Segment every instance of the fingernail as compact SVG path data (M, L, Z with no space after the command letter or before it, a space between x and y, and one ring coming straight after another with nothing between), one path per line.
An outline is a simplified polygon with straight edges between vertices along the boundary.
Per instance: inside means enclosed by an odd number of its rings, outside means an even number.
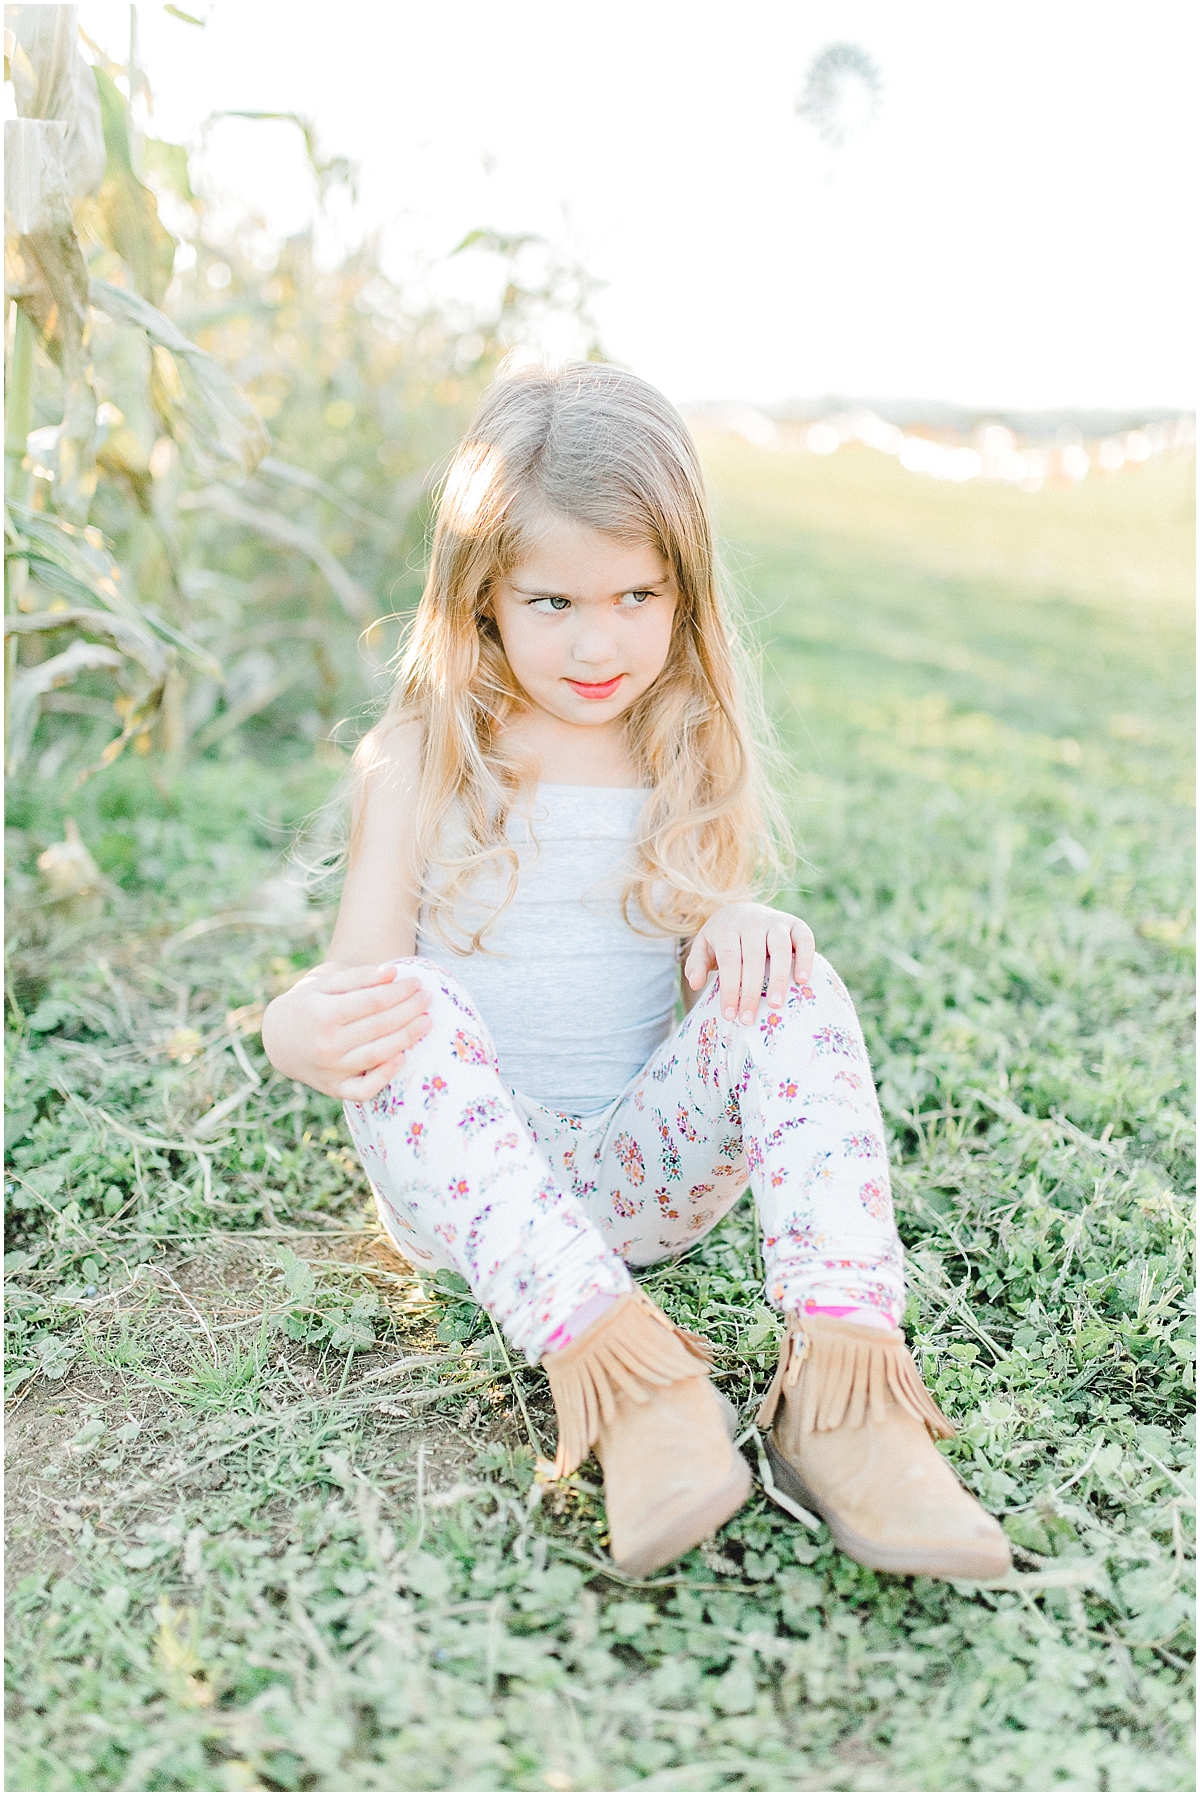
M750 1009L743 1010L741 1019L743 1023L749 1023L753 1021L755 1012Z
M726 1019L733 1020L736 1014L734 1007L726 1007L723 1013Z

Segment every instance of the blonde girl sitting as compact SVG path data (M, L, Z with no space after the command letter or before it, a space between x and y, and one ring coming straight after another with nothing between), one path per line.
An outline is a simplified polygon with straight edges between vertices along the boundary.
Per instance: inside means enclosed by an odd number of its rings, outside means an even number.
M1001 1576L1009 1564L1005 1535L960 1484L930 1438L953 1432L923 1384L897 1326L904 1309L903 1256L893 1217L881 1119L859 1024L847 992L800 919L756 899L773 882L773 801L763 785L718 584L701 472L683 420L645 381L603 365L505 377L489 390L444 484L427 582L388 712L358 751L358 801L343 895L328 959L267 1009L262 1038L279 1070L341 1100L389 1237L415 1267L457 1271L515 1348L546 1369L559 1420L558 1475L570 1474L594 1449L603 1469L612 1558L641 1576L681 1555L730 1518L749 1496L749 1469L732 1444L734 1412L710 1381L708 1344L678 1328L639 1290L630 1272L677 1256L715 1226L750 1183L762 1229L767 1298L788 1317L779 1368L760 1413L777 1488L823 1515L844 1552L879 1570L961 1577Z

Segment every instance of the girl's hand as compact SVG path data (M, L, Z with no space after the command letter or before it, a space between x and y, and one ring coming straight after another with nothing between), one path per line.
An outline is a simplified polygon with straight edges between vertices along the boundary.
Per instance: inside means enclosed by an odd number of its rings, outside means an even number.
M783 1004L790 983L808 980L816 946L811 928L796 916L756 903L735 903L718 910L695 936L684 965L684 975L693 989L699 992L715 965L719 975L722 1011L728 1021L754 1022L762 999L764 976L769 964L768 1004L776 1009Z
M320 966L307 973L290 990L271 1002L263 1016L262 1037L267 1056L279 1071L330 1096L359 1104L370 1100L393 1079L411 1047L429 1030L428 995L417 978L402 975L394 965L347 968Z

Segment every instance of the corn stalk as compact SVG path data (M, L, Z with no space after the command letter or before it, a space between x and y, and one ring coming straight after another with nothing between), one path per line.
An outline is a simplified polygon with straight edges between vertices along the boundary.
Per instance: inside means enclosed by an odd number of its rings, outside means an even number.
M97 670L118 673L120 729L85 773L110 763L131 739L144 738L159 710L180 650L211 677L221 675L212 655L149 606L132 598L101 532L89 526L102 436L91 366L93 311L140 336L149 348L149 399L163 426L207 481L251 473L269 446L254 408L222 367L182 334L157 307L171 274L176 244L159 219L156 199L135 172L127 107L108 70L90 68L79 53L75 7L28 5L9 9L14 22L5 35L6 77L12 80L18 117L5 123L5 285L12 309L6 432L6 766L16 770L29 752L44 695ZM34 432L39 348L59 376L61 419ZM110 257L124 284L91 279L80 231ZM18 644L39 645L32 665L19 665ZM35 459L40 502L29 500Z

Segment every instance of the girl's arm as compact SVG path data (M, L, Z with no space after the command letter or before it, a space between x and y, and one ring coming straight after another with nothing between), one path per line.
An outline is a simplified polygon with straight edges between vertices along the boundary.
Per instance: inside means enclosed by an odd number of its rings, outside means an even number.
M346 878L327 959L269 1005L263 1017L262 1038L269 1059L282 1072L336 1098L362 1103L376 1095L397 1073L409 1048L428 1030L427 997L418 980L398 975L391 962L415 953L418 875L412 864L411 845L419 772L420 724L409 722L372 731L357 753L363 787L353 823Z
M762 1000L765 975L769 972L766 995L768 1005L776 1009L783 1004L790 983L808 980L816 947L812 931L802 919L759 903L734 903L717 910L692 940L683 964L683 996L685 1009L690 1009L715 966L720 978L722 1011L726 1019L753 1023Z
M347 967L371 961L411 956L415 952L419 873L412 865L411 845L420 770L421 725L414 721L372 730L359 746L354 759L361 785L352 823L347 870L326 964Z

